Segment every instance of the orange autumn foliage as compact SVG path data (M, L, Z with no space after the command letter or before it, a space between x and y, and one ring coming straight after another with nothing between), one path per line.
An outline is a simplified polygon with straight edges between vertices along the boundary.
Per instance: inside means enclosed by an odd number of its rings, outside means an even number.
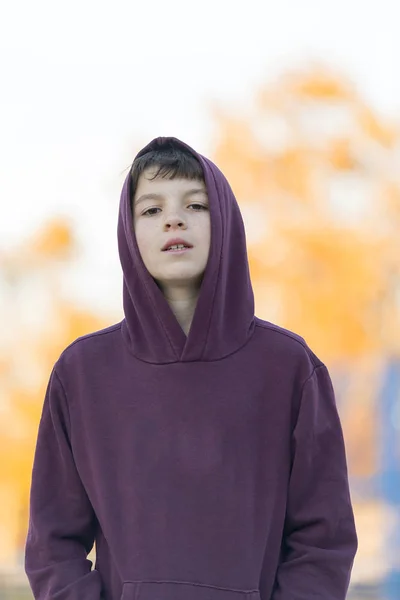
M400 216L400 182L392 166L400 139L398 127L380 120L358 95L353 86L343 78L318 66L284 75L257 91L254 106L248 114L231 116L217 109L215 113L218 132L214 160L226 174L243 210L249 238L248 246L251 270L259 315L305 335L308 342L328 361L352 359L371 353L400 352L400 320L393 280L400 272L400 247L398 231Z
M8 290L10 316L14 305L13 299L25 281L38 276L37 286L41 292L46 291L51 309L45 316L45 320L31 329L24 327L22 318L13 320L11 336L8 340L4 328L0 357L1 392L0 447L0 501L3 508L0 519L0 529L2 541L0 548L0 560L4 563L14 564L16 550L24 546L28 517L30 479L38 426L48 380L53 364L65 347L80 335L106 327L108 322L90 312L79 308L63 297L59 287L59 281L63 268L77 253L77 245L71 224L59 218L50 221L31 237L14 250L2 254L0 260L2 274ZM29 313L34 293L32 288L32 296L27 296L22 311Z

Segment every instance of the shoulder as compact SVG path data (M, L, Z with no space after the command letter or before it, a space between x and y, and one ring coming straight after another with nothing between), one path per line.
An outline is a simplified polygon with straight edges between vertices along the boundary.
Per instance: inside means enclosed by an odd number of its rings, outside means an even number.
M275 360L279 362L283 365L291 364L293 368L301 368L304 374L308 372L310 374L318 367L323 366L323 363L310 347L304 337L295 332L268 321L255 317L255 321L258 337L262 339L263 346L265 345L269 352L273 353Z
M60 373L69 369L79 367L80 370L86 365L90 365L93 367L94 362L101 364L105 362L109 358L115 356L115 352L120 342L120 333L122 321L107 327L78 337L62 350L55 364L56 370Z

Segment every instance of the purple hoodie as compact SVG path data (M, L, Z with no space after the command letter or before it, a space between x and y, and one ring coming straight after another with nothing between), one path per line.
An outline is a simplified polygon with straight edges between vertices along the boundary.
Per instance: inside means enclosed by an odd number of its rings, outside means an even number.
M31 485L29 530L26 543L25 569L36 600L344 600L358 543L350 495L343 435L329 372L300 335L255 317L242 215L226 178L212 162L179 141L197 157L203 168L209 199L211 222L210 254L189 336L185 335L163 295L142 262L135 239L130 205L131 183L128 175L121 193L118 226L119 253L122 267L124 320L110 327L78 338L65 349L54 364L48 383L38 434ZM96 553L95 567L86 557L95 543ZM156 138L139 155L155 147L166 138Z

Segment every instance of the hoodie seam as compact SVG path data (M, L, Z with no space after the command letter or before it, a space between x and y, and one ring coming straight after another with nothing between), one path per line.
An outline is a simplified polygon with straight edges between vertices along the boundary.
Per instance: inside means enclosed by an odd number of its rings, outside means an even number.
M208 343L211 325L214 307L215 307L215 299L219 282L220 272L223 255L224 241L224 231L222 215L222 211L220 203L218 201L217 205L219 208L219 212L221 227L221 248L219 258L217 273L217 279L213 294L212 299L210 314L208 322L207 332L205 342L201 356L202 361L208 347ZM219 198L219 191L217 181L215 177L214 173L212 169L210 169L211 174L214 182L216 192Z
M155 313L167 339L174 354L179 361L179 356L174 346L170 337L167 329L159 313L148 289L146 283L143 279L143 274L139 273L143 285L148 299L152 307L153 312Z
M290 339L300 344L306 351L313 365L314 369L324 364L320 362L316 362L312 354L310 354L308 345L297 338L296 336L281 330L277 327L266 325L268 324L260 323L257 319L256 323L256 327L267 329L273 331Z
M163 362L155 361L149 361L138 356L133 352L129 344L124 339L122 328L123 322L127 319L123 319L121 322L109 327L104 330L89 333L82 336L70 343L61 353L60 358L71 348L75 345L93 337L110 334L119 329L121 331L122 343L129 353L137 360L143 363L162 366L165 365L199 363L209 363L221 361L235 354L243 349L251 341L257 327L254 327L252 335L240 346L231 352L223 356L209 360L205 359L196 359L185 361L183 361L178 358L176 360Z
M69 344L64 349L61 353L60 357L70 348L71 348L76 344L90 338L98 336L105 335L112 333L118 329L121 329L122 321L118 323L99 331L91 332L82 336L80 336Z
M177 580L169 580L143 579L138 580L124 580L123 584L135 584L150 583L186 585L197 587L204 587L226 591L238 593L243 593L248 594L260 591L256 588L247 590L243 589L231 588L223 586L219 586L215 585L189 581Z
M299 405L302 404L304 393L305 388L307 384L314 376L314 373L315 375L317 369L322 367L324 365L320 365L318 366L314 366L314 367L311 373L305 380L302 385L299 395Z
M178 359L174 361L160 362L159 361L155 362L149 361L138 356L134 353L129 345L125 343L125 347L127 348L129 353L136 359L147 364L164 366L165 365L183 364L200 363L212 363L220 361L225 359L235 354L240 351L251 341L256 330L255 326L250 337L240 346L231 352L223 356L217 358L209 359L210 360L204 359L183 360Z
M62 395L64 399L64 403L67 411L68 425L68 429L67 427L68 433L69 443L70 445L71 431L71 423L70 408L69 404L68 399L64 385L56 369L56 366L54 366L54 374L59 383L60 386L62 391Z

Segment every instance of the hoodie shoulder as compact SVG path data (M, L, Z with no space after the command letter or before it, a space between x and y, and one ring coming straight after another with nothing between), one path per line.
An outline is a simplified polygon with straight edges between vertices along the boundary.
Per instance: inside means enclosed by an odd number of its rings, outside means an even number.
M311 349L304 338L300 335L283 327L268 321L255 317L256 327L264 332L264 335L269 346L274 348L275 353L282 353L282 360L289 356L294 356L302 362L305 360L309 364L309 368L313 371L317 367L323 366L322 362L318 357Z
M122 321L107 327L78 337L67 346L62 351L54 366L60 370L73 366L78 361L88 360L93 364L96 360L101 363L107 355L115 351L116 345L120 344L120 332Z

